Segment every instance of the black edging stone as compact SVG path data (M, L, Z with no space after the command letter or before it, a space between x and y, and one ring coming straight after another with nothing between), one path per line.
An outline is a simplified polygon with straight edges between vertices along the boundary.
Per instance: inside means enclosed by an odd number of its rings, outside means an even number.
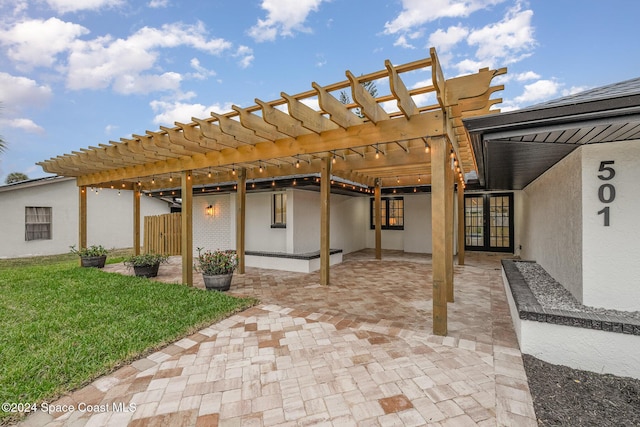
M623 317L586 312L578 312L565 310L544 308L539 303L530 289L523 276L514 263L520 260L502 259L502 266L510 288L520 319L589 329L600 330L608 332L620 333L640 336L640 321Z

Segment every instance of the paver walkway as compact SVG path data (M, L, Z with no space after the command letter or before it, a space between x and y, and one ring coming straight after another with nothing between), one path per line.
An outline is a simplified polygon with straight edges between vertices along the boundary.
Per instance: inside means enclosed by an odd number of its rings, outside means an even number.
M262 304L202 330L105 377L59 400L56 405L88 406L92 411L37 413L24 421L23 426L298 426L302 425L353 426L536 426L534 410L501 279L499 255L467 253L466 266L455 266L455 303L449 305L449 336L442 337L431 335L431 260L428 256L385 251L382 261L375 260L370 249L345 256L345 262L331 268L331 287L320 287L318 273L305 274L248 268L246 275L235 275L230 294L258 296ZM163 265L158 280L180 281L180 258L174 258L169 265ZM104 269L127 273L121 265L110 265ZM198 286L203 287L200 277L195 277Z

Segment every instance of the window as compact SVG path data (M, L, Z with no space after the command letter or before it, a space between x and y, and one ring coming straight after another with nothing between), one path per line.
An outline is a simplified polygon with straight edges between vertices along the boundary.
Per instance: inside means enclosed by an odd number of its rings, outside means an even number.
M52 211L52 207L25 207L25 241L40 240L50 240L52 237L51 227Z
M397 197L393 198L381 198L381 229L385 229L404 230L404 199L401 197ZM370 228L375 230L375 214L374 209L375 203L374 199L371 199L370 208Z
M286 228L286 193L273 193L272 208L272 223L271 228Z

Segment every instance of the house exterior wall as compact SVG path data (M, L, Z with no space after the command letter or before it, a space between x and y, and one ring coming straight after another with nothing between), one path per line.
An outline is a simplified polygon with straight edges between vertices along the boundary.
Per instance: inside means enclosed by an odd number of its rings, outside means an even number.
M320 250L320 197L318 192L293 189L287 189L287 228L271 228L271 215L273 192L249 193L246 197L245 250L290 253L304 253ZM199 247L207 249L234 249L236 245L236 221L235 217L236 194L194 196L194 217L193 221L194 239L194 251ZM365 220L368 214L367 207L368 199L363 197L353 197L331 194L331 218L330 239L332 248L342 249L345 254L365 248ZM210 205L214 206L215 215L211 217L205 215L205 208Z
M523 259L535 260L553 277L574 295L578 301L582 301L583 274L582 265L582 197L581 150L577 149L559 162L526 187L522 198L524 202L522 248L521 255Z
M582 257L583 269L583 300L586 305L632 311L640 311L640 229L638 225L638 212L640 212L640 197L638 197L638 182L640 182L640 141L625 141L613 143L587 145L582 148L583 249ZM600 170L602 162L615 162L602 166L614 168L615 176L608 180L602 179L597 176L609 177L609 172ZM609 226L604 226L604 214L598 214L604 207L609 207ZM615 198L611 197L610 188L601 189L602 185L615 187ZM612 199L608 204L600 200L599 191L605 201Z
M78 239L79 220L78 216L79 206L78 187L73 179L53 179L49 181L34 182L4 187L0 193L0 222L2 226L0 241L0 257L17 257L66 253L71 245L77 245ZM97 194L91 191L87 194L87 245L101 245L107 248L118 248L131 247L133 242L133 194L129 191L122 191L120 197L117 190L101 190ZM25 241L25 207L52 207L52 239ZM163 214L170 212L167 203L152 198L144 197L140 199L142 216Z
M194 195L193 200L193 247L196 254L198 248L202 248L212 250L218 249L225 250L235 248L235 235L232 236L231 230L235 231L235 227L231 227L232 218L234 218L235 213L234 209L235 205L232 201L229 194L224 194L220 195L212 195L200 196ZM212 205L214 214L210 216L205 214L206 208Z

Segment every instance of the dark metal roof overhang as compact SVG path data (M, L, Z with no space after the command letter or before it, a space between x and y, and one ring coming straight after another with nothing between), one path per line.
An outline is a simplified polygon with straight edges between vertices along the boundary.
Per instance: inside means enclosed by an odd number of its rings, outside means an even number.
M598 92L599 98L594 98L590 90L583 95L576 95L526 109L489 116L465 119L464 123L470 135L470 139L475 153L478 167L478 178L481 186L488 190L522 189L571 152L583 144L602 143L636 139L640 138L640 93L635 93L611 97L602 97L602 91Z

